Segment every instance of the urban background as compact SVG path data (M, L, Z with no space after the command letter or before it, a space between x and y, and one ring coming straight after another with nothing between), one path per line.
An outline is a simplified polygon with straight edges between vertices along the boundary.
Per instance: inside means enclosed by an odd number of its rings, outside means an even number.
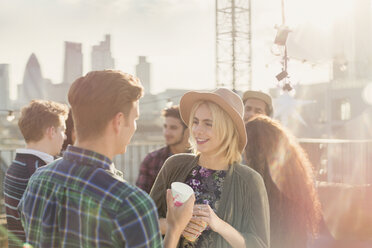
M331 25L329 35L333 38L331 43L316 42L312 43L306 42L307 34L304 30L291 29L287 25L284 13L281 21L275 29L270 50L278 65L277 76L266 90L274 99L274 116L293 132L307 152L316 170L316 176L319 181L348 184L354 186L372 184L372 3L368 0L352 0L350 13ZM7 167L14 157L15 149L25 145L17 126L21 107L33 99L46 99L66 103L68 89L75 79L83 75L83 67L91 70L122 69L116 65L115 55L112 50L112 35L102 33L102 41L91 41L97 44L91 47L89 65L84 65L84 44L79 42L64 41L63 77L59 82L54 82L43 75L43 69L37 53L30 53L24 69L22 82L16 82L17 99L11 98L10 65L7 61L0 60L0 182L4 176ZM210 49L215 51L215 60L213 66L215 70L215 87L227 87L233 89L241 95L244 90L261 88L252 83L253 64L255 59L253 43L255 38L252 26L252 8L250 0L242 1L216 1L215 25L209 28L215 30L214 44L210 44ZM139 165L147 153L163 145L161 110L167 106L178 103L183 93L194 89L183 83L174 82L174 87L167 87L164 91L153 93L154 84L152 80L154 69L151 56L144 54L137 54L138 60L133 66L135 74L139 77L145 89L145 95L140 101L140 117L137 123L138 128L126 153L115 158L115 163L131 184L137 179ZM327 57L329 79L316 81L316 71L311 83L302 83L291 76L296 74L297 69L302 67L315 67L320 55ZM366 230L366 239L372 239L372 229ZM53 63L53 61L43 61L43 63ZM191 72L189 80L194 80ZM238 8L239 13L232 17ZM204 89L211 89L210 84ZM311 78L311 73L306 74Z

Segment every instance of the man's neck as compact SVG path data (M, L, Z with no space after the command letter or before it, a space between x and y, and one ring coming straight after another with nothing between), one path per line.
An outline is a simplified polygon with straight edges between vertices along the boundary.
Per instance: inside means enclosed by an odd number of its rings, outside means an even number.
M184 145L186 144L181 143L181 144L169 146L170 150L172 154L184 153L187 152L188 148L189 147Z
M111 148L111 146L107 144L108 143L103 140L97 140L99 139L92 141L86 140L88 141L79 142L78 139L74 145L75 146L83 149L90 150L103 155L107 157L111 160L113 160L113 158L115 155Z
M52 156L56 155L51 153L53 152L50 151L50 146L43 142L30 142L26 144L26 148L38 151L43 152Z

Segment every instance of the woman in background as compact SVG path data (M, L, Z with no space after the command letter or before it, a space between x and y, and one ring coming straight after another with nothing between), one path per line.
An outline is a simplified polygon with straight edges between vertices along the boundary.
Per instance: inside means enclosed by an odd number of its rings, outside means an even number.
M62 146L62 153L66 150L68 145L73 145L76 139L74 127L74 121L73 123L72 112L70 108L69 112L68 117L65 122L66 128L65 132L66 138Z
M303 150L292 135L283 127L277 122L268 117L260 115L250 120L246 125L248 144L245 149L244 155L248 165L259 173L263 177L269 199L270 211L271 248L307 248L308 234L315 236L320 218L320 206L317 194L315 189L313 173L311 164Z

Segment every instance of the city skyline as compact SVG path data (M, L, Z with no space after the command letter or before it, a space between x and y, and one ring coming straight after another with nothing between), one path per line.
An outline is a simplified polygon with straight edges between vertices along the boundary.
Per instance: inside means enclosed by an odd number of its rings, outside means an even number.
M160 85L159 79L171 85L179 78L186 78L185 74L190 73L199 74L205 70L184 60L193 61L189 54L202 54L202 51L207 51L205 42L190 37L189 33L190 25L194 25L199 22L203 23L204 7L198 4L196 10L191 10L198 1L192 1L194 5L186 3L179 6L162 1L156 1L152 3L145 1L107 1L103 3L99 1L67 1L59 0L47 1L37 0L31 4L27 1L17 0L13 1L1 1L0 6L0 26L0 30L8 34L0 44L0 62L10 64L10 79L12 91L11 96L14 100L14 85L21 83L27 59L34 52L39 59L44 77L51 79L53 83L62 83L63 73L64 41L83 43L82 52L84 56L83 75L90 70L91 52L92 47L100 41L105 34L111 34L112 52L116 62L116 68L134 74L139 55L147 56L150 63L154 64L154 83ZM213 14L209 24L202 24L202 30L206 30L210 27L211 40L213 41ZM209 55L212 59L206 63L203 58L204 64L210 64L210 73L205 74L213 74L213 57ZM197 14L197 19L192 23L186 17L192 13ZM168 73L169 64L179 65ZM203 43L195 53L194 46L198 43ZM19 22L15 16L22 16L23 21ZM206 80L209 76L205 76L198 83ZM171 19L177 19L176 23L171 23ZM202 37L200 30L197 36ZM191 64L187 70L185 65ZM186 45L191 41L193 45ZM209 54L214 53L211 48ZM186 6L186 12L182 8ZM177 46L182 43L182 47ZM212 79L209 84L213 84ZM161 90L169 86L164 86Z
M11 99L15 99L16 84L21 84L27 58L34 52L38 57L44 77L50 79L54 84L63 82L64 41L82 43L83 63L83 75L90 70L91 50L105 34L111 34L112 52L116 69L135 74L135 67L139 56L145 56L152 65L152 89L154 94L170 88L182 88L185 84L191 89L209 89L215 87L215 24L214 1L147 0L100 1L74 0L36 0L31 3L24 0L4 1L0 2L0 30L6 34L0 45L0 63L10 64ZM275 75L281 70L280 57L272 55L273 42L276 32L274 26L281 23L280 1L266 0L264 1L252 1L253 63L253 89L265 90L276 85ZM330 57L317 59L304 64L291 60L290 68L293 82L299 83L327 81L330 76ZM309 15L305 19L296 9L299 3L293 0L287 0L287 23L299 25L311 19ZM317 0L311 8L316 9L317 4L331 10L333 0L328 0L326 5ZM318 19L325 21L326 12L322 11L323 19L318 15ZM294 31L289 38L296 39ZM19 22L18 16L23 16L23 21Z

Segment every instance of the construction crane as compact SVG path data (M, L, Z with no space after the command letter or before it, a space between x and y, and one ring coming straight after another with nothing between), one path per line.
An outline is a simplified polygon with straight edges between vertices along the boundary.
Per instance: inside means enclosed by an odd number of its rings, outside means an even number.
M251 89L252 83L252 67L251 63L252 59L251 10L251 0L216 0L216 73L216 87L226 87L236 91L241 90L246 90Z

